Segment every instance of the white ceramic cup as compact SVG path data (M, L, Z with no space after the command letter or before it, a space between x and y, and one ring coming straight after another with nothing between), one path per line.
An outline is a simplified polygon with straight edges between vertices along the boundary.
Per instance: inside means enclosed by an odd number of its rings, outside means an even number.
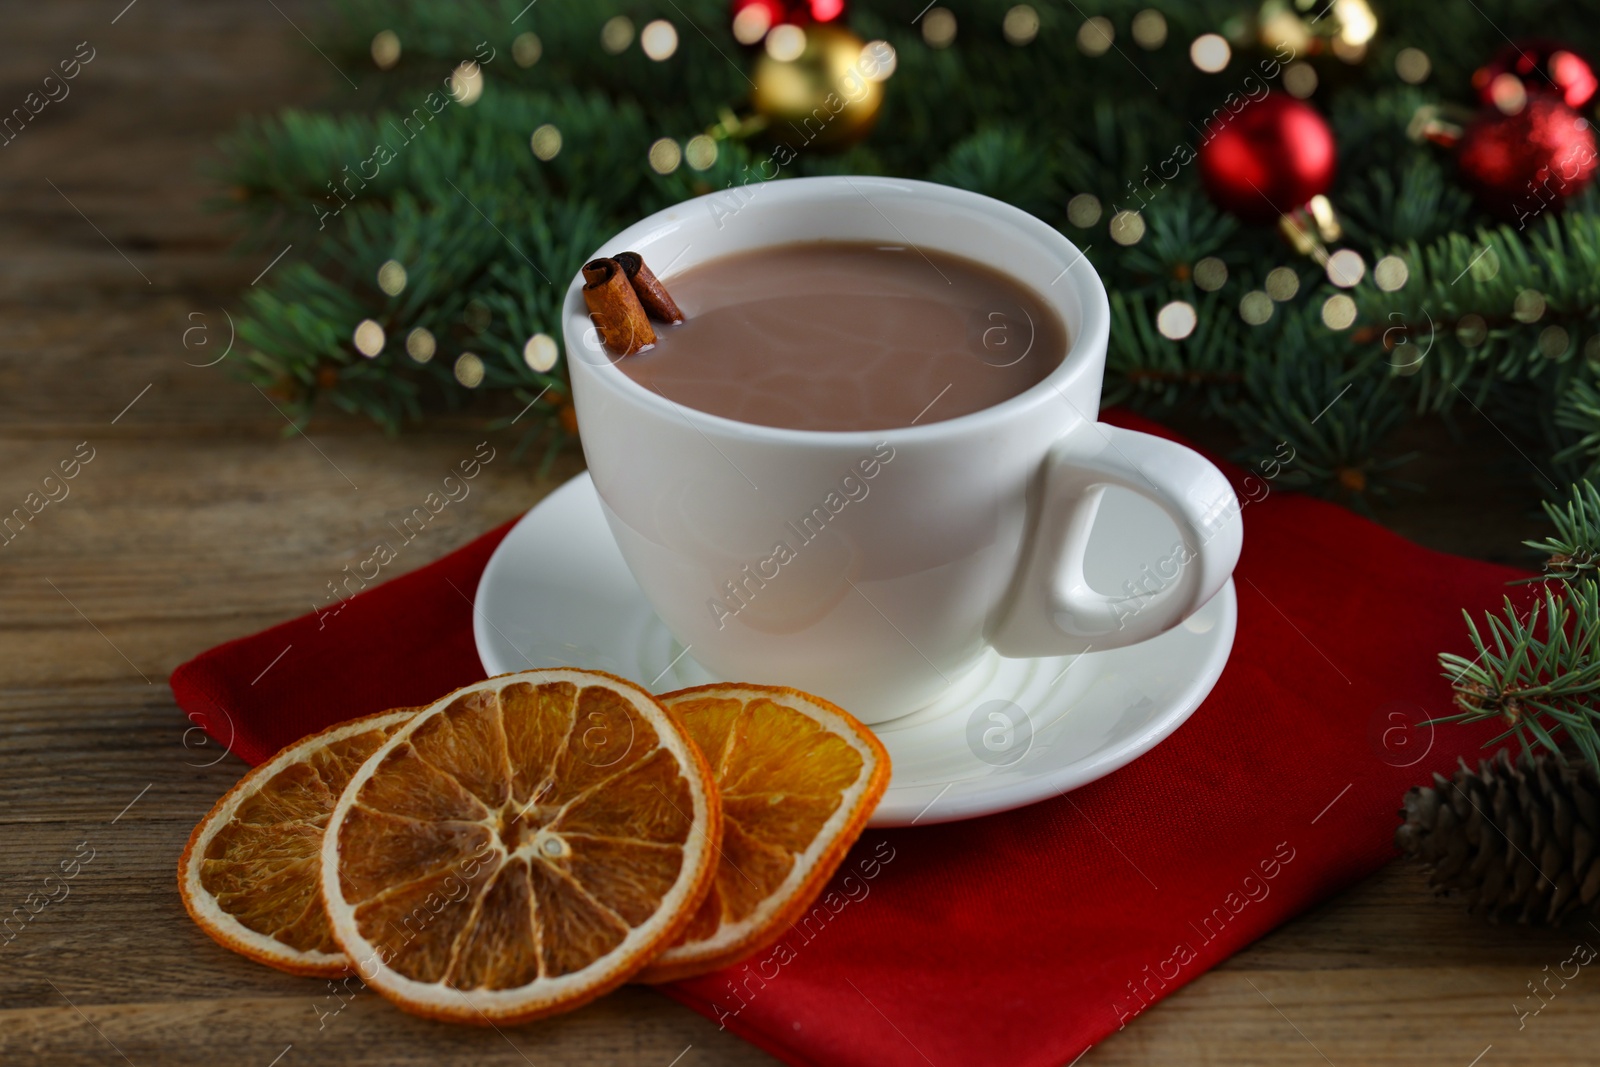
M683 202L642 220L602 245L597 256L638 250L670 287L672 274L731 253L802 241L851 240L940 250L984 263L1031 287L1066 323L1070 348L1060 365L1039 384L993 407L945 421L879 431L807 431L747 424L684 407L628 378L600 343L575 277L563 305L566 351L586 459L608 523L637 582L664 623L695 660L724 679L798 687L833 700L867 722L883 722L934 701L993 649L1007 658L1061 655L1132 644L1161 633L1190 616L1225 585L1243 542L1238 501L1222 472L1188 447L1097 422L1110 315L1102 282L1080 251L1059 232L1019 209L971 192L907 179L823 177L773 181ZM1149 579L1107 595L1084 580L1084 555L1102 494L1106 486L1120 486L1153 500L1172 519L1182 541Z

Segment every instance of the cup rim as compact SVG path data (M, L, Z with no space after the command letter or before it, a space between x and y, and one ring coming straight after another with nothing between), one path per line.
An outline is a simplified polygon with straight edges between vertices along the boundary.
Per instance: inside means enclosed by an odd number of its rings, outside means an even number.
M972 431L984 432L1060 397L1076 408L1063 388L1075 379L1096 350L1104 354L1109 337L1110 306L1103 282L1083 251L1060 231L1018 207L972 191L921 180L884 177L837 175L772 179L755 188L768 202L801 204L847 184L856 192L915 197L981 210L995 216L1046 246L1060 247L1065 264L1061 277L1075 288L1082 319L1075 331L1069 329L1069 346L1059 365L1041 380L1013 397L971 413L920 425L860 430L800 429L745 422L688 407L643 386L618 368L619 356L600 364L575 355L578 339L591 327L580 271L571 281L562 308L564 342L570 380L577 381L577 364L583 364L596 383L657 414L678 416L703 432L709 430L748 439L805 444L912 442ZM679 202L642 219L605 241L585 261L642 246L647 238L684 228L683 212L720 195L720 191ZM998 264L985 264L1025 285L1054 306L1047 293ZM1092 421L1098 412L1078 412Z

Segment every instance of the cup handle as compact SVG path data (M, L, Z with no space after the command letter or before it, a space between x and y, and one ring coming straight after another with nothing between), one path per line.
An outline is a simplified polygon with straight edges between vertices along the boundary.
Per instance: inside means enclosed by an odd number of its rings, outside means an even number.
M990 640L1001 656L1024 658L1071 654L1130 645L1168 630L1195 612L1222 588L1238 561L1242 544L1240 505L1230 483L1217 467L1189 448L1155 436L1087 420L1061 437L1046 455L1040 511L1008 604ZM1181 545L1168 560L1151 562L1132 591L1108 596L1089 587L1082 568L1091 530L1106 486L1118 486L1140 494L1162 508L1180 531Z

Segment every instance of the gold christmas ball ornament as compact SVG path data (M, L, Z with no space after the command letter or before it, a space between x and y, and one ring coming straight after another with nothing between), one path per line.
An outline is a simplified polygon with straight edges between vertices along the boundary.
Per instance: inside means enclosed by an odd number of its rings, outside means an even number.
M1378 30L1378 20L1367 0L1265 0L1257 14L1257 24L1261 43L1275 52L1283 63L1328 51L1347 63L1357 63L1366 57L1368 45Z
M840 151L859 142L869 133L881 109L884 83L895 67L895 50L885 41L866 42L842 27L824 24L782 27L787 32L774 44L772 32L753 72L752 108L766 120L769 136L799 152L813 147Z

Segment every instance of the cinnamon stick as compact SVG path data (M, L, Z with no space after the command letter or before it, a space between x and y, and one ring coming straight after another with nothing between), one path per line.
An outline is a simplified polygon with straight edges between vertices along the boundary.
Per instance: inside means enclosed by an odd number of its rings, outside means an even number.
M649 317L671 324L681 323L686 318L664 286L648 267L638 253L629 251L617 255L615 259L621 266Z
M643 306L623 267L613 258L600 258L585 264L582 269L584 280L583 295L602 341L611 351L624 356L633 354L655 343L656 337Z

